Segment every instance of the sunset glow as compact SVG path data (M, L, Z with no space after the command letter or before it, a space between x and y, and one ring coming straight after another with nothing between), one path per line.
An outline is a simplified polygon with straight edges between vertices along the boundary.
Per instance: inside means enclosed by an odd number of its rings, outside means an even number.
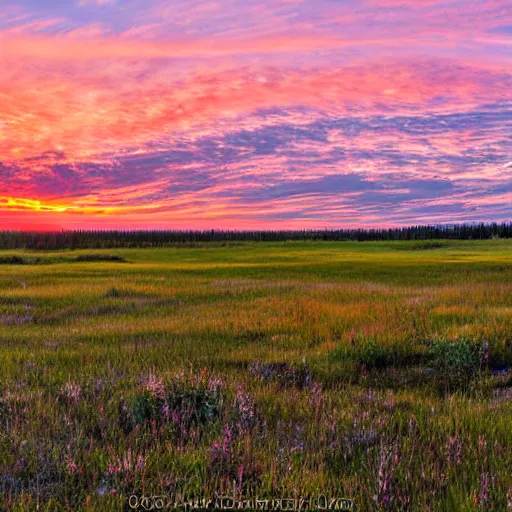
M0 229L146 228L209 229L360 227L503 220L512 219L512 5L509 0L361 0L156 1L150 0L0 1Z

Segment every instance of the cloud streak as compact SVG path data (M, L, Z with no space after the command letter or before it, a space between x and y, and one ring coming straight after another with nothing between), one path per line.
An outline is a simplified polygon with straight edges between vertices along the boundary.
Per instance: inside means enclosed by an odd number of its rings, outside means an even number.
M0 220L4 226L121 227L240 228L396 225L423 222L497 220L510 218L512 142L512 54L507 51L510 5L499 0L477 1L469 7L458 1L368 0L364 2L258 2L249 4L231 0L164 4L149 2L93 2L59 5L44 10L27 0L21 5L7 5L0 19ZM454 22L446 23L447 12Z

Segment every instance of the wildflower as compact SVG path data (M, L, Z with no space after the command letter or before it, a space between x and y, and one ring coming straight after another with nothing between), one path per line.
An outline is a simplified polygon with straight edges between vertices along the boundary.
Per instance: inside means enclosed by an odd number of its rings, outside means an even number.
M377 438L377 431L373 427L365 428L360 430L354 429L351 436L345 438L345 441L352 445L353 443L354 447L369 445L373 443Z
M71 448L69 444L67 446L66 464L66 468L69 474L74 474L78 471L78 467L72 456L71 452Z
M177 426L180 424L181 417L180 416L179 412L175 410L173 410L171 414L171 418L174 425Z
M75 403L79 403L81 395L81 387L77 384L68 381L61 390L63 396L70 401Z
M237 417L237 426L240 434L243 435L253 428L256 422L255 407L254 401L250 395L239 386L235 394L234 405Z
M224 429L224 436L222 442L223 457L227 457L228 453L228 449L231 443L233 437L232 430L229 425L226 425Z
M211 377L208 382L208 390L214 393L215 394L219 393L220 390L224 383L220 378L217 378Z
M98 396L104 387L104 380L101 378L97 379L96 379L94 383L94 390L96 397Z
M228 459L230 454L230 448L232 443L233 437L233 431L229 425L225 425L223 432L223 436L220 442L214 442L210 450L212 461L215 461L219 459Z
M489 482L489 473L485 472L482 472L480 476L480 486L479 501L482 503L487 503L489 498L488 496Z
M392 450L386 448L382 444L378 467L378 478L377 482L378 486L378 493L376 497L376 500L381 506L386 507L393 501L393 484L395 471L399 461L397 444L395 444Z
M320 407L322 400L323 396L322 395L322 387L320 383L315 382L311 387L311 393L309 399L309 403L315 406L315 410L318 411Z
M244 470L244 465L242 464L238 467L237 474L239 487L243 486L242 485L242 481Z
M104 495L108 493L108 487L106 484L102 484L97 490L97 494L101 497L106 496Z
M168 421L168 420L171 415L169 403L167 400L165 400L163 406L162 404L161 411L162 417L164 421ZM173 417L173 423L174 421L174 411L172 415Z
M458 465L462 463L462 445L459 441L458 435L453 436L449 438L447 450L447 459L449 464L454 463Z
M296 425L295 429L295 433L293 437L293 443L290 449L291 452L298 451L303 451L304 449L303 432L303 428L302 428L298 425Z
M120 472L121 470L121 468L119 464L114 463L110 462L107 466L107 473L113 475L111 474L116 474Z
M216 460L219 458L220 454L220 446L219 442L215 441L210 449L210 451L212 460Z
M157 379L154 374L150 374L145 386L146 390L150 392L155 397L164 399L166 395L164 382L160 379Z
M129 471L131 469L132 465L132 453L130 448L127 453L125 455L123 459L123 468L125 471Z
M68 471L69 474L74 474L77 472L78 468L77 464L73 461L75 460L69 460L66 465L66 467Z

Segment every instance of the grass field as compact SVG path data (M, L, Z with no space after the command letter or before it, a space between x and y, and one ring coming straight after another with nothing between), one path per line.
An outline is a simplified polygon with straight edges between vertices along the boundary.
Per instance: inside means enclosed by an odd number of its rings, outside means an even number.
M246 497L326 496L355 498L358 510L465 511L512 510L512 240L493 240L464 242L286 243L208 244L175 248L46 252L0 252L0 510L121 510L129 494L166 494L211 495L215 492Z

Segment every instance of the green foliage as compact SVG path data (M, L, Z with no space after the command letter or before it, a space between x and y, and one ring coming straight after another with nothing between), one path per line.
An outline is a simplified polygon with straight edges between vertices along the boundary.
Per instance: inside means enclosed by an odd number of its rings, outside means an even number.
M437 340L430 343L429 352L431 359L431 364L439 377L446 380L450 385L465 384L475 376L479 369L481 361L479 350L481 345L463 338L454 341L446 340Z
M0 264L5 265L22 265L26 263L25 259L22 257L17 255L13 255L11 256L0 256Z
M60 256L42 257L39 256L35 257L27 255L22 256L17 254L0 256L0 265L44 265L60 263L75 262L79 263L88 262L126 262L126 259L118 255L112 254L80 254L75 257L69 257L64 255Z
M355 347L352 353L353 356L356 361L368 369L377 369L385 367L391 364L393 360L393 351L390 349L379 344L372 340Z
M146 390L143 390L127 401L122 401L120 405L120 424L126 432L130 431L136 426L150 421L156 417L158 412L156 398Z
M222 396L218 389L212 389L202 380L195 381L188 380L174 379L166 383L159 383L158 393L150 387L142 389L126 400L120 401L119 414L120 425L125 432L129 432L138 425L148 424L153 421L159 425L173 421L180 430L180 434L185 432L192 426L204 426L214 421L220 413L222 401Z
M199 424L206 424L214 420L220 412L220 401L219 396L210 392L203 386L201 388L184 390L178 388L171 391L167 398L172 410L178 410L186 413L188 417L187 422Z
M336 362L351 361L361 368L369 370L381 370L393 365L399 366L416 361L419 357L418 350L396 344L387 345L380 343L373 339L356 339L349 345L342 345L332 350L329 354L329 358L331 362Z
M118 255L112 254L97 254L91 253L93 254L82 254L78 255L75 259L76 262L127 262L124 258Z

